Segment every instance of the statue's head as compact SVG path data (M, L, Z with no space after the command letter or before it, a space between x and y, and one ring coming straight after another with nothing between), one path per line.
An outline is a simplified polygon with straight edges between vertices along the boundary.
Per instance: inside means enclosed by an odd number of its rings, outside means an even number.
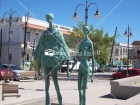
M83 26L83 31L86 37L88 35L90 31L90 27L88 26Z
M50 13L51 14L47 14L46 17L47 22L52 23L52 21L54 17L54 15Z

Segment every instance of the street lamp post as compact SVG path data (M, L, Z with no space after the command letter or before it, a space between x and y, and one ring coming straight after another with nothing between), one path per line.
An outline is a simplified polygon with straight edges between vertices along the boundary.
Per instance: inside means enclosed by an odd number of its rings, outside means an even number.
M0 62L1 64L2 54L2 30L1 28L0 35Z
M27 27L28 22L29 12L26 14L25 15L25 26L24 39L24 43L23 56L23 70L24 68L25 61L26 51L27 44L26 39Z
M128 52L127 57L127 72L126 77L129 77L128 69L129 63L129 38L133 36L132 35L131 29L128 24L128 28L127 26L125 33L123 34L128 37L128 46L127 44L128 49L127 54Z
M18 24L20 22L19 18L19 14L15 11L13 12L11 9L10 12L5 12L3 16L3 18L1 22L1 24L5 24L6 23L4 17L6 14L9 14L9 26L8 39L8 68L7 73L9 73L9 70L10 58L9 50L10 46L10 42L11 38L10 40L11 35L10 37L11 33L11 29L12 21L12 16L15 12L18 16L18 17L16 21ZM8 80L9 82L9 79Z
M92 3L88 4L87 0L86 1L86 6L82 4L77 5L75 11L75 12L73 17L76 21L79 17L76 11L77 9L80 5L84 6L85 10L85 25L87 25L88 15L88 9L91 4L92 4L96 5L97 9L95 14L94 17L99 18L100 16L100 14L98 10L98 5L96 3Z

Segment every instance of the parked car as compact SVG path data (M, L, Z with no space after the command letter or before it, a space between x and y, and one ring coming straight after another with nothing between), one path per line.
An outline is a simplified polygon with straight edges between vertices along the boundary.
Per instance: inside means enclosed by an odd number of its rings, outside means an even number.
M111 68L111 72L115 72L120 69L116 66L112 66Z
M105 72L116 72L119 68L116 66L112 66L106 65L104 69Z
M124 71L117 72L112 74L111 77L111 78L116 79L126 78L127 72L127 70L122 70ZM132 68L130 69L128 69L128 73L129 77L140 75L140 69Z
M124 65L118 68L122 69L120 70L127 70L127 65ZM131 69L132 67L128 65L128 69Z
M97 71L95 72L102 72L103 74L104 70L103 69L99 67Z
M61 69L61 72L63 72L67 71L67 62L64 62ZM73 69L74 72L78 72L79 68L80 62L77 62ZM69 70L73 65L74 61L69 61ZM92 70L92 66L93 65L89 64L90 73ZM96 68L96 66L94 70L98 69Z
M65 61L62 66L61 71L62 72L68 71L67 70L67 61ZM81 62L77 62L73 69L73 71L78 71L80 63ZM75 61L69 61L69 70L71 68L74 62Z
M9 73L13 74L14 75L12 71L10 69L9 71L5 68L4 68L2 64L0 64L0 80L3 80L4 79L3 75L9 72Z
M26 72L18 66L13 64L9 64L9 70L13 72L14 74L14 79L17 80L21 79L20 76L21 71L22 72ZM8 68L8 64L2 64L4 68Z
M94 59L94 73L96 73L98 71L99 65ZM89 67L91 73L92 71L92 59L90 59L89 62Z

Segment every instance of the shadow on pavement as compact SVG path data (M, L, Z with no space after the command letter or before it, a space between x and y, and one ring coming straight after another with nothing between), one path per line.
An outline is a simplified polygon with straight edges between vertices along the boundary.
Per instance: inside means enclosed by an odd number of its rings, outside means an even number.
M110 94L106 94L108 95L104 95L99 98L109 98L116 99Z
M25 89L23 88L17 88L20 89Z
M17 89L26 90L34 90L32 89L27 89L18 87L20 88ZM35 89L35 91L46 91L43 89Z
M107 94L107 95L102 96L99 98L109 98L122 100L126 100L127 99L113 97L111 94Z
M125 100L127 99L117 98L114 97L110 94L106 94L108 95L104 95L98 98L104 98L117 99L121 100Z
M35 91L46 91L43 89L35 89Z

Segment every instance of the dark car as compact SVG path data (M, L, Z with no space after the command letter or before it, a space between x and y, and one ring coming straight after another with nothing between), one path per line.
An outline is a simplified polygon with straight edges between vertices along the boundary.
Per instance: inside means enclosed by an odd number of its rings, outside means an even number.
M8 70L4 68L2 64L0 64L0 80L3 80L5 78L3 77L5 73L6 75L9 71L10 74L14 74L13 73L10 69L8 72Z
M111 78L116 79L126 78L127 74L128 71L128 76L130 77L140 75L140 69L135 68L131 68L130 70L129 68L127 72L127 70L119 71L117 72L112 74Z
M96 72L102 72L103 74L104 70L99 67Z

